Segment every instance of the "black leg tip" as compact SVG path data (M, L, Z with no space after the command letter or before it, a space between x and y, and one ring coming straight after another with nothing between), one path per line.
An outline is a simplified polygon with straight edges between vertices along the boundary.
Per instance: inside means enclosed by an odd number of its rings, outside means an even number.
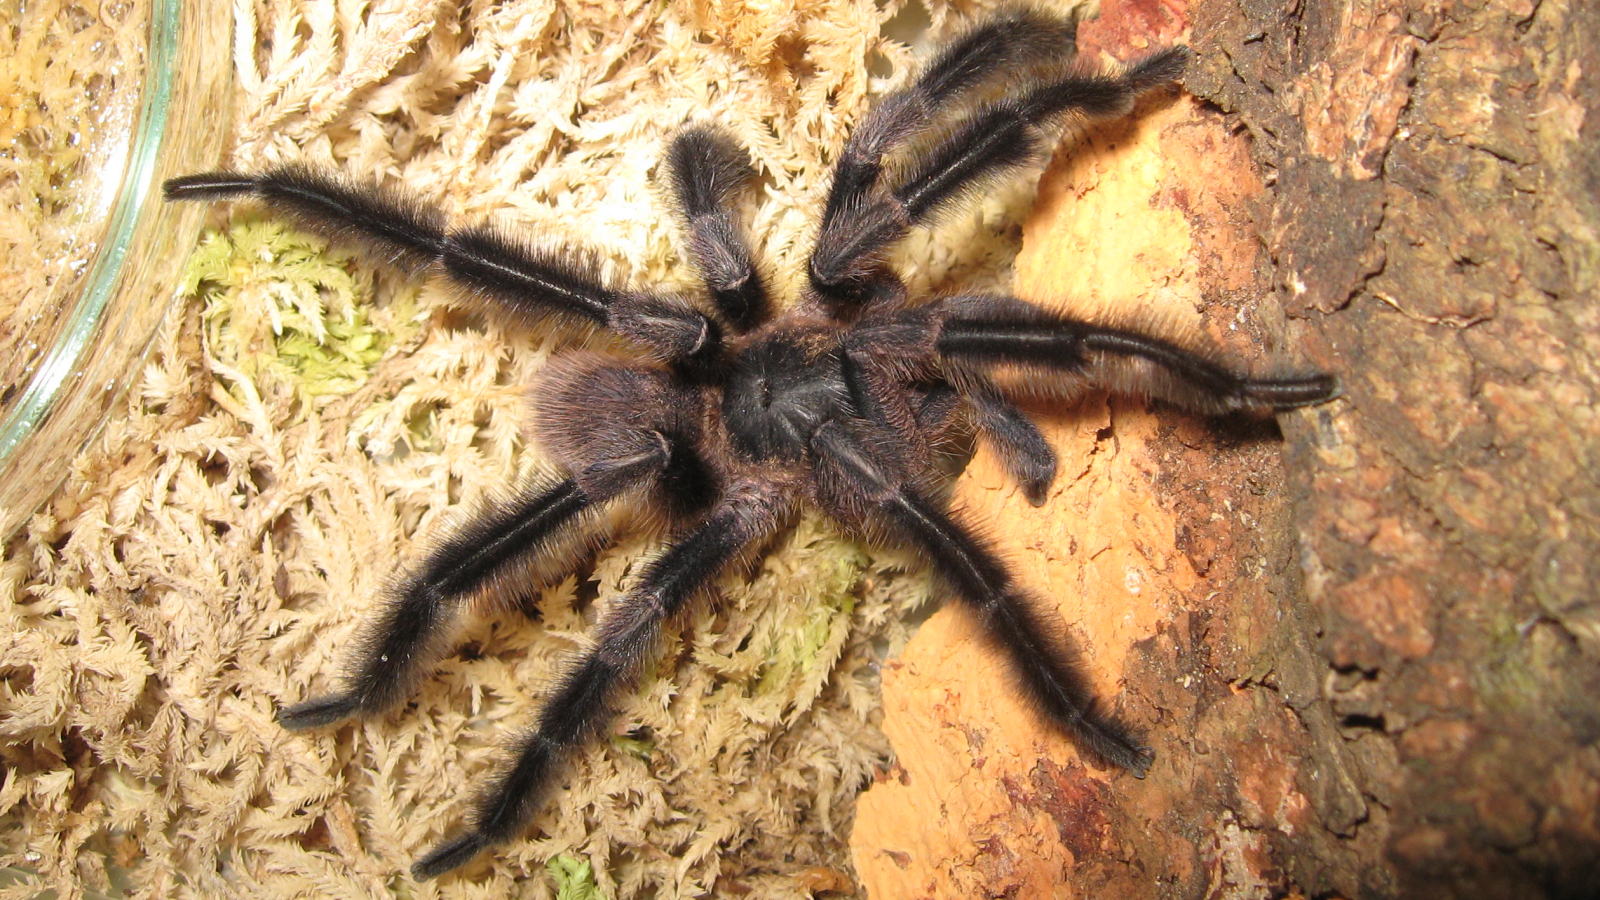
M1154 751L1140 744L1124 740L1111 741L1103 740L1094 740L1083 747L1100 764L1125 770L1134 777L1141 780L1146 777L1155 757Z
M417 861L411 868L412 877L418 881L428 880L453 870L469 862L488 845L488 840L477 831L469 831L436 846Z
M226 198L254 191L258 185L258 178L227 172L214 172L189 175L168 179L163 185L163 196L166 201L199 200L210 200Z
M277 720L282 727L294 731L312 729L340 722L359 711L359 701L353 695L335 694L318 698L278 711Z
M1021 482L1020 486L1026 499L1033 507L1042 507L1047 503L1051 480L1030 480Z
M1305 407L1325 403L1338 398L1344 393L1337 377L1330 375L1320 375L1306 379L1298 393L1291 390L1278 407L1280 411Z
M1339 380L1334 376L1320 374L1299 378L1254 381L1245 383L1243 393L1249 403L1262 405L1267 411L1278 413L1320 404L1336 399L1343 394Z
M1136 749L1132 758L1128 760L1124 767L1135 779L1143 780L1147 775L1150 767L1154 760L1154 752L1148 749L1140 747Z
M1178 45L1154 53L1134 64L1127 74L1129 86L1136 92L1141 92L1173 82L1182 76L1192 56L1188 46Z

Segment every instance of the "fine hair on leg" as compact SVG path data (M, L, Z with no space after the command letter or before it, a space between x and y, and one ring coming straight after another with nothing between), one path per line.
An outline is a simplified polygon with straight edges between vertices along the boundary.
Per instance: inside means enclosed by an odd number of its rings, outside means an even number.
M1200 414L1217 415L1237 412L1268 413L1324 402L1338 395L1337 379L1323 374L1254 378L1237 373L1202 353L1129 330L1095 325L1052 313L1011 298L961 297L950 303L951 313L940 326L934 345L941 359L960 366L1019 367L1032 375L1017 381L1032 384L1034 393L1047 393L1050 382L1074 381L1073 392L1088 387L1108 389L1116 393L1158 399Z
M465 863L486 847L522 833L537 810L551 776L573 750L612 719L617 691L632 684L652 653L662 624L680 614L686 604L737 556L772 533L783 521L786 504L767 490L743 483L734 487L698 525L646 568L638 583L608 609L598 627L594 647L578 656L558 681L533 728L514 744L512 764L497 776L479 798L468 830L439 844L417 861L412 870L417 879L433 878Z
M1070 22L1021 5L1000 11L956 36L922 68L910 85L892 93L876 104L847 140L835 168L823 216L823 232L827 230L843 209L861 205L878 182L884 155L921 132L953 102L1004 74L1064 56L1073 49L1074 27Z
M721 317L737 332L747 332L765 321L770 311L765 285L751 257L750 250L731 206L756 175L748 156L722 129L702 124L679 132L669 145L665 161L675 202L687 233L690 255Z
M1005 469L1017 483L1032 506L1043 506L1057 470L1057 455L1032 420L1004 396L996 387L979 376L973 375L962 380L963 394L972 409L973 422L980 435L987 439Z
M360 186L346 177L322 173L301 165L287 165L254 176L220 171L171 179L163 185L166 200L213 200L237 197L254 197L270 210L329 240L367 250L381 262L410 275L444 274L465 301L526 327L550 321L582 328L607 328L638 342L664 360L686 359L709 352L720 338L704 315L675 295L635 291L609 284L602 274L601 257L593 250L565 245L541 246L501 227L485 223L448 231L443 215L401 192Z
M352 715L381 713L409 697L440 653L462 602L491 589L511 571L525 575L527 558L543 554L574 529L594 503L571 477L553 482L539 480L508 503L488 506L435 544L418 565L387 588L376 618L367 624L358 640L340 691L279 710L278 722L293 731L331 725Z

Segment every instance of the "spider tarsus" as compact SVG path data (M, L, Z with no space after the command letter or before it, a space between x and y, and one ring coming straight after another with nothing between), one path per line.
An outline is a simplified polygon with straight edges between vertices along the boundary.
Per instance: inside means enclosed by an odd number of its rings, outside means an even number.
M1101 719L1093 730L1063 726L1064 730L1086 757L1106 768L1121 769L1139 781L1145 779L1156 758L1155 752L1137 739L1131 730L1111 713L1097 710ZM1114 723L1108 728L1106 722Z
M426 267L443 252L443 216L398 192L361 188L342 177L323 173L302 165L293 164L272 168L251 177L227 172L213 173L205 187L176 178L166 185L168 199L216 199L222 196L253 195L270 209L327 238L373 248L380 260L414 270Z
M1057 471L1057 455L1032 420L1008 400L992 385L974 378L976 384L968 388L967 397L973 409L976 426L991 442L1002 463L1022 490L1032 506L1043 506Z
M1342 395L1342 388L1335 376L1319 374L1294 378L1256 379L1245 382L1243 392L1252 400L1270 407L1273 411L1282 412L1328 402Z
M1051 476L1028 480L1019 479L1019 485L1029 503L1036 508L1043 507L1049 500L1049 489L1052 483L1054 472L1052 468Z
M473 832L483 845L511 838L524 829L534 814L552 775L564 754L611 716L608 697L621 672L614 664L600 658L597 652L591 651L565 672L543 709L534 728L524 733L513 747L513 764L500 773L479 796L472 818Z
M338 693L320 697L278 710L276 718L281 726L292 731L304 731L339 723L361 711L360 698L354 694Z
M1149 55L1131 65L1123 76L1126 83L1133 92L1139 93L1175 82L1182 76L1193 55L1191 49L1184 45L1175 45Z
M411 876L418 881L428 880L449 872L469 862L491 843L478 832L467 831L437 845L416 861L411 868Z
M1146 747L1139 746L1134 748L1133 754L1127 763L1121 767L1137 779L1142 780L1147 777L1149 769L1155 759L1154 751Z
M222 171L175 177L163 183L163 196L166 201L213 201L250 193L256 190L258 181L257 177Z

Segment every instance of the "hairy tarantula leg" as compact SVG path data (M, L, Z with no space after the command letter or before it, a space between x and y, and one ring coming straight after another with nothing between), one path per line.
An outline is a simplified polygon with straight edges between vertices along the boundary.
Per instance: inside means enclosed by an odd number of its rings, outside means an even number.
M962 409L962 397L952 385L942 382L912 389L917 428L930 436L930 443L938 443L947 439Z
M932 118L943 108L969 90L1008 70L1059 57L1072 50L1074 28L1069 22L1022 6L1002 11L958 35L929 62L911 84L882 98L851 133L836 163L823 218L823 230L844 208L860 205L879 181L884 154L926 128Z
M1183 46L1157 52L1117 74L1067 74L1039 84L1018 95L989 103L967 118L904 175L899 185L865 203L842 209L821 228L808 268L812 286L825 296L849 298L852 286L871 276L884 252L907 234L911 227L928 222L936 213L990 181L1040 157L1049 148L1041 125L1063 117L1098 118L1127 114L1138 94L1178 78L1189 54Z
M487 846L512 838L525 829L539 807L542 791L562 758L600 730L611 719L614 694L634 680L646 662L662 624L682 610L690 599L745 549L773 532L783 517L783 501L761 487L738 484L697 527L648 567L637 586L611 606L599 626L595 646L576 659L557 685L533 728L517 742L514 761L479 799L470 830L436 846L413 865L412 875L419 880L437 876L465 863Z
M918 397L906 391L899 381L902 377L881 353L893 346L894 336L869 329L865 340L859 341L842 355L842 371L852 409L863 419L890 427L917 451L929 450L948 437L954 416L962 406L969 411L968 420L995 450L1007 472L1016 480L1033 506L1042 505L1056 473L1056 454L1031 420L1008 400L988 379L976 372L960 372L956 387L949 384Z
M820 464L876 512L889 532L926 553L937 574L977 616L989 638L1007 654L1030 699L1045 716L1075 737L1083 749L1142 778L1154 757L1117 718L1095 701L1080 660L1063 636L1056 636L1028 597L1015 586L1008 571L979 538L965 529L934 503L911 488L893 483L867 446L835 422L820 427L811 440Z
M361 639L344 690L280 710L278 720L287 729L302 730L331 724L355 714L381 712L409 696L437 654L462 601L508 578L519 579L521 565L533 555L544 555L577 527L582 517L596 506L671 468L672 447L664 438L644 452L620 458L598 460L575 477L533 485L507 503L493 504L435 545L418 566L387 589L388 601Z
M688 230L689 251L721 315L737 332L749 331L762 323L770 312L766 288L751 258L751 254L730 206L739 191L748 185L756 174L746 153L726 134L713 126L698 126L681 131L669 145L666 161L675 200Z
M886 517L896 524L906 537L930 554L936 570L973 609L993 640L1006 650L1032 699L1047 717L1067 730L1094 754L1143 778L1154 755L1120 722L1096 702L1075 652L1060 637L1055 637L1031 602L1017 590L1005 568L975 536L968 532L926 499L908 491L899 491L881 506Z
M989 316L956 313L942 323L935 345L941 358L961 363L1011 364L1068 374L1093 387L1157 398L1196 412L1215 415L1236 412L1264 413L1282 411L1324 402L1339 395L1337 379L1326 374L1250 379L1194 352L1160 340L1129 331L1087 324L1009 299L962 298L971 305L989 303L1001 308Z
M989 441L1005 469L1016 481L1031 504L1038 507L1044 504L1057 470L1056 454L1030 418L1007 399L987 380L969 375L963 379L963 393L972 407L975 426Z
M572 477L553 484L541 483L525 491L510 505L493 506L436 545L416 569L394 584L378 618L367 627L342 691L279 710L278 720L286 729L301 730L332 724L355 714L380 712L408 697L425 673L426 665L434 659L462 600L482 590L520 560L556 538L594 503Z
M540 248L495 227L482 225L451 231L440 214L398 193L355 186L351 181L292 164L254 175L227 172L204 173L171 179L163 185L166 200L216 200L251 195L271 209L326 237L367 247L392 266L415 275L437 267L472 298L508 312L520 321L562 317L572 322L609 328L652 349L666 362L713 354L721 341L712 322L678 298L621 289L605 284L598 258L592 251L566 247Z

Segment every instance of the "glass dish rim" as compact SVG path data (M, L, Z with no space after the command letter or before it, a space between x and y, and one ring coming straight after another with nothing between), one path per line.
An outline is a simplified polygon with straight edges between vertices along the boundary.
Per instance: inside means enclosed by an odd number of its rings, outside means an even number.
M69 316L69 322L36 371L15 406L0 424L0 467L7 466L61 396L99 329L126 269L128 253L140 222L150 214L151 185L166 131L177 72L176 65L183 0L155 0L152 13L144 84L126 164L109 220L106 238L93 256L83 287Z

